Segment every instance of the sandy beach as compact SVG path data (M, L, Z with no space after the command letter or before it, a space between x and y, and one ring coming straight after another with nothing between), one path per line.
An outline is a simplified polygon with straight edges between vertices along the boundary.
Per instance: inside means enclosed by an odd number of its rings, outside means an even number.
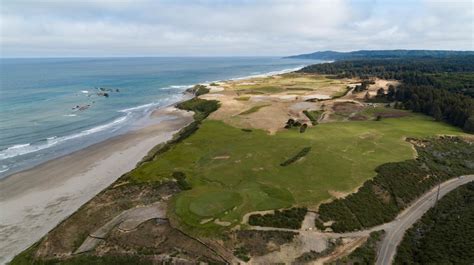
M123 174L133 169L140 160L156 145L171 139L174 134L193 120L192 113L169 107L154 111L152 117L162 117L166 114L166 119L155 125L151 125L88 147L84 149L62 157L47 162L31 169L14 174L0 181L0 263L4 264L10 260L16 255L37 241L86 202L115 181Z

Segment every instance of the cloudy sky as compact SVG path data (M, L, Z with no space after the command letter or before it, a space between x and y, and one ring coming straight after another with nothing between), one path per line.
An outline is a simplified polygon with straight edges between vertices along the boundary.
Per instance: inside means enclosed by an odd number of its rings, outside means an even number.
M0 27L1 57L105 56L228 56L257 55L286 55L325 50L336 50L343 51L363 49L440 49L473 50L474 18L472 0L263 0L120 0L1 0L0 7L1 22Z

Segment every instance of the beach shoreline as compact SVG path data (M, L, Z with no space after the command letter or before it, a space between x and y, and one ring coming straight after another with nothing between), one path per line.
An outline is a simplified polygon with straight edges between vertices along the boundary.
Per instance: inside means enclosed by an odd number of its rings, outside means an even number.
M133 169L152 148L171 139L175 133L193 121L193 113L180 110L174 107L165 107L154 111L150 118L152 122L154 118L168 116L165 120L125 134L116 136L67 155L51 160L29 169L11 175L0 180L0 239L0 263L3 264L9 261L16 255L33 244L100 192L115 182L120 176Z
M63 156L49 160L40 164L12 174L0 179L0 234L0 264L5 264L17 255L38 241L95 196L110 186L124 174L132 170L154 147L171 139L178 131L194 121L192 112L181 110L175 107L177 103L193 98L192 94L184 90L182 99L174 104L158 108L151 112L149 124L121 135L118 135ZM292 72L301 68L300 67L261 74L229 79L223 82L253 78L259 78ZM163 120L155 121L165 116L171 116ZM203 82L207 85L213 82Z

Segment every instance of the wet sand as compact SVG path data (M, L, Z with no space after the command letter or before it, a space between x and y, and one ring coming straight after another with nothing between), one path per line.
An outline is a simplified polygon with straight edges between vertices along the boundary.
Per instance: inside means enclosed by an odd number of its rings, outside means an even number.
M152 116L159 117L165 115L170 118L153 125L119 136L110 139L65 156L47 162L28 170L16 173L0 181L0 264L6 263L19 253L37 241L81 206L124 174L134 168L139 161L155 146L172 138L174 134L193 120L192 113L170 107L155 111Z

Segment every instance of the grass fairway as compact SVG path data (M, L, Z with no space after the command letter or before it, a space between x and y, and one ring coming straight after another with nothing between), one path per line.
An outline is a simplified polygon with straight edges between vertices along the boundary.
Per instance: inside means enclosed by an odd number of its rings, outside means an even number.
M289 207L293 205L314 206L331 197L329 191L350 192L375 174L374 169L380 164L413 158L414 152L410 144L404 141L404 137L425 137L440 134L458 135L463 133L459 129L434 121L429 117L413 114L408 117L384 119L378 121L338 122L321 124L308 129L302 135L297 129L279 132L275 135L269 135L259 130L248 132L230 126L220 121L205 120L197 132L151 162L140 166L131 173L131 179L140 182L159 181L165 179L170 179L174 171L180 171L185 173L193 189L181 193L174 199L171 207L172 215L177 216L181 223L192 230L210 234L224 228L212 222L202 222L214 218L234 224L239 223L244 214L251 211L273 209ZM305 147L311 147L311 151L304 157L285 167L279 165Z
M239 91L246 94L269 94L293 91L311 91L326 92L330 95L335 96L343 95L347 91L346 88L349 82L348 80L340 79L330 79L323 75L310 75L298 73L288 73L283 75L264 77L266 78L257 78L246 80L246 82L239 81L229 82L229 86L226 87L227 90L232 90Z

